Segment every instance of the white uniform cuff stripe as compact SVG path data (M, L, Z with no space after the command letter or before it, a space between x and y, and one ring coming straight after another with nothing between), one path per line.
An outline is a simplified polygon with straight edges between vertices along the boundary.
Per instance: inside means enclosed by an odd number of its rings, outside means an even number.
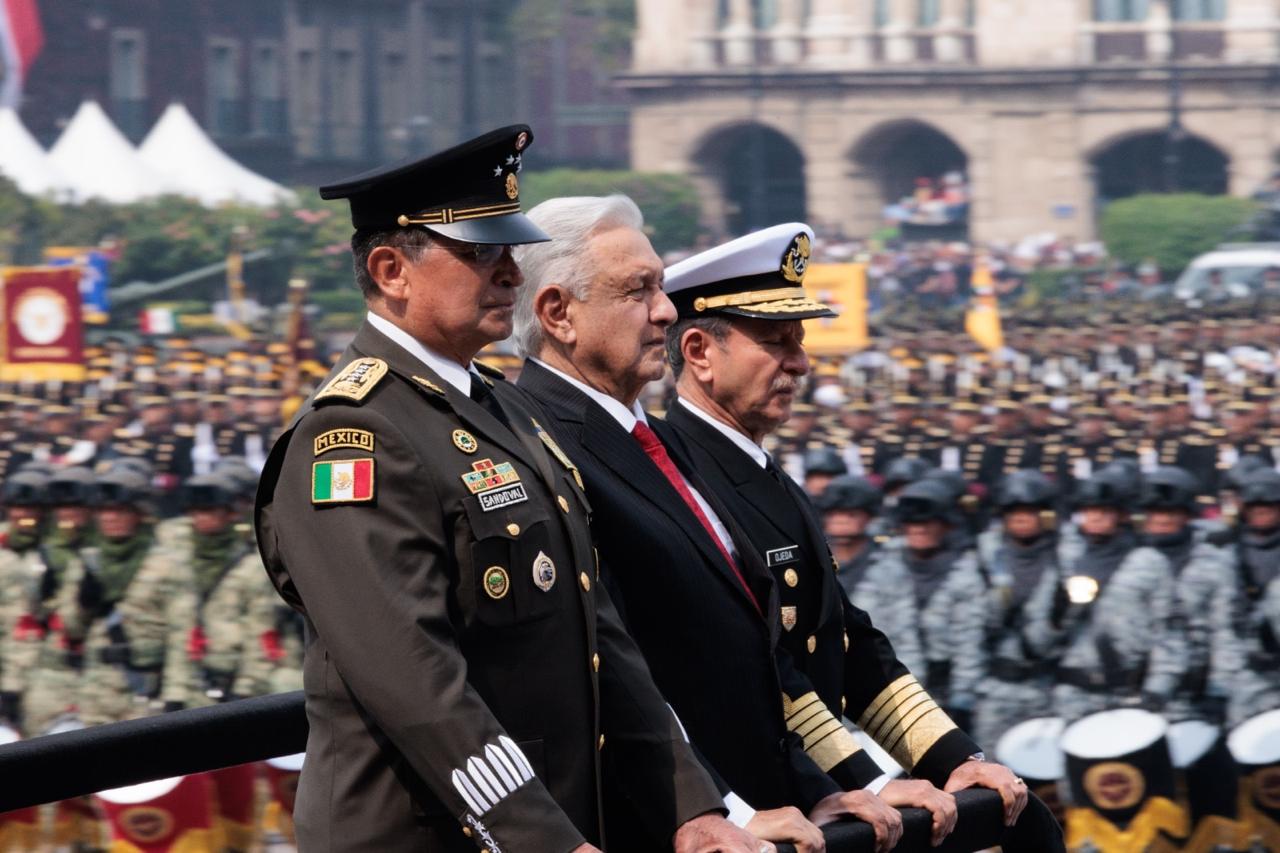
M488 811L488 802L483 800L466 775L458 770L452 772L452 780L456 789L476 816L481 816Z

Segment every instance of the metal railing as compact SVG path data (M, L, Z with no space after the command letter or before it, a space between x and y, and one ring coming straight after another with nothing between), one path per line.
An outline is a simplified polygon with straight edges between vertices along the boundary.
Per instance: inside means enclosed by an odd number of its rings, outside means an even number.
M0 778L16 782L0 786L0 813L71 798L151 780L186 775L305 751L307 732L303 693L297 691L167 714L34 738L0 747ZM931 815L921 809L903 809L904 836L896 850L906 853L962 853L1010 842L1002 823L1003 809L999 795L990 790L968 790L956 794L959 816L955 830L940 848L930 846ZM859 822L844 822L824 828L830 853L870 853L874 848L874 835L869 825ZM1043 805L1032 798L1030 818L1053 820ZM778 845L779 853L795 853L791 845ZM1016 849L1044 849L1025 846Z

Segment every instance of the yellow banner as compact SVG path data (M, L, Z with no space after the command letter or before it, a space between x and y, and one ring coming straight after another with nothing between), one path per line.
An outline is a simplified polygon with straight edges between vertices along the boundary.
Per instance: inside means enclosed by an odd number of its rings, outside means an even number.
M805 274L804 287L812 297L832 306L839 316L832 318L820 318L805 321L805 349L812 355L830 355L853 352L863 349L868 345L866 279L866 265L859 263L840 264L811 264Z

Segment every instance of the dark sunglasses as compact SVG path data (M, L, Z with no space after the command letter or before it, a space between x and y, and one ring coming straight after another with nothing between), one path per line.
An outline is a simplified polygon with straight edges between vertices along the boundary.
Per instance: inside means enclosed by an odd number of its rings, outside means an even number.
M459 257L471 262L478 266L491 266L497 263L512 247L505 244L491 244L447 242L436 239L436 242L448 251Z

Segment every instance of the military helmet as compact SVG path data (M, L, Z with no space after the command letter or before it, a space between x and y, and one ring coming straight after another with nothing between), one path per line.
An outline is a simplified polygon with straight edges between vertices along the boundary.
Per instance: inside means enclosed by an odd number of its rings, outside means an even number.
M1080 484L1075 496L1075 505L1080 508L1089 507L1108 507L1127 511L1132 504L1133 495L1128 490L1117 484L1115 478L1107 476L1100 470Z
M20 470L5 479L2 494L4 504L10 506L43 506L49 503L49 475L40 469L27 467Z
M883 488L887 491L915 482L924 476L931 467L928 462L917 457L900 457L891 461L884 471Z
M1051 509L1059 495L1053 483L1042 472L1031 469L1020 469L1007 474L1000 482L995 493L995 504L999 510L1006 511L1018 506L1027 506L1039 509Z
M815 474L827 474L835 476L847 474L848 468L840 454L834 447L824 446L809 449L804 455L804 475Z
M1098 470L1090 479L1097 479L1108 484L1118 494L1118 498L1122 503L1120 508L1126 509L1136 504L1141 494L1143 474L1136 459L1124 458L1112 461Z
M254 497L259 479L258 475L242 456L227 456L219 459L214 465L212 471L234 481L240 495L250 499Z
M956 497L951 487L943 481L936 479L921 479L906 486L899 495L894 514L899 523L921 522L935 520L942 520L951 525L955 520L955 503Z
M183 484L181 492L182 504L186 509L209 508L223 508L233 506L241 496L242 488L239 482L227 472L215 472L191 477Z
M838 510L861 510L875 516L880 510L882 501L882 494L876 486L863 477L844 475L831 480L816 500L816 507L823 512Z
M1245 504L1280 504L1280 473L1269 467L1263 467L1250 472L1244 479L1240 488L1240 499Z
M148 503L153 496L152 486L149 477L143 474L136 464L112 464L106 471L98 475L95 479L93 504L97 506L135 506ZM119 460L123 463L134 460Z
M1256 455L1247 455L1241 457L1229 468L1224 477L1224 487L1238 491L1242 488L1243 483L1251 473L1261 468L1270 467L1265 459Z
M1199 481L1194 475L1182 468L1174 466L1162 466L1144 476L1139 504L1144 509L1174 509L1194 512L1197 508L1197 496L1201 489Z
M51 478L49 487L51 504L57 506L70 506L87 505L94 499L95 477L88 468L81 466L72 466L60 470Z

